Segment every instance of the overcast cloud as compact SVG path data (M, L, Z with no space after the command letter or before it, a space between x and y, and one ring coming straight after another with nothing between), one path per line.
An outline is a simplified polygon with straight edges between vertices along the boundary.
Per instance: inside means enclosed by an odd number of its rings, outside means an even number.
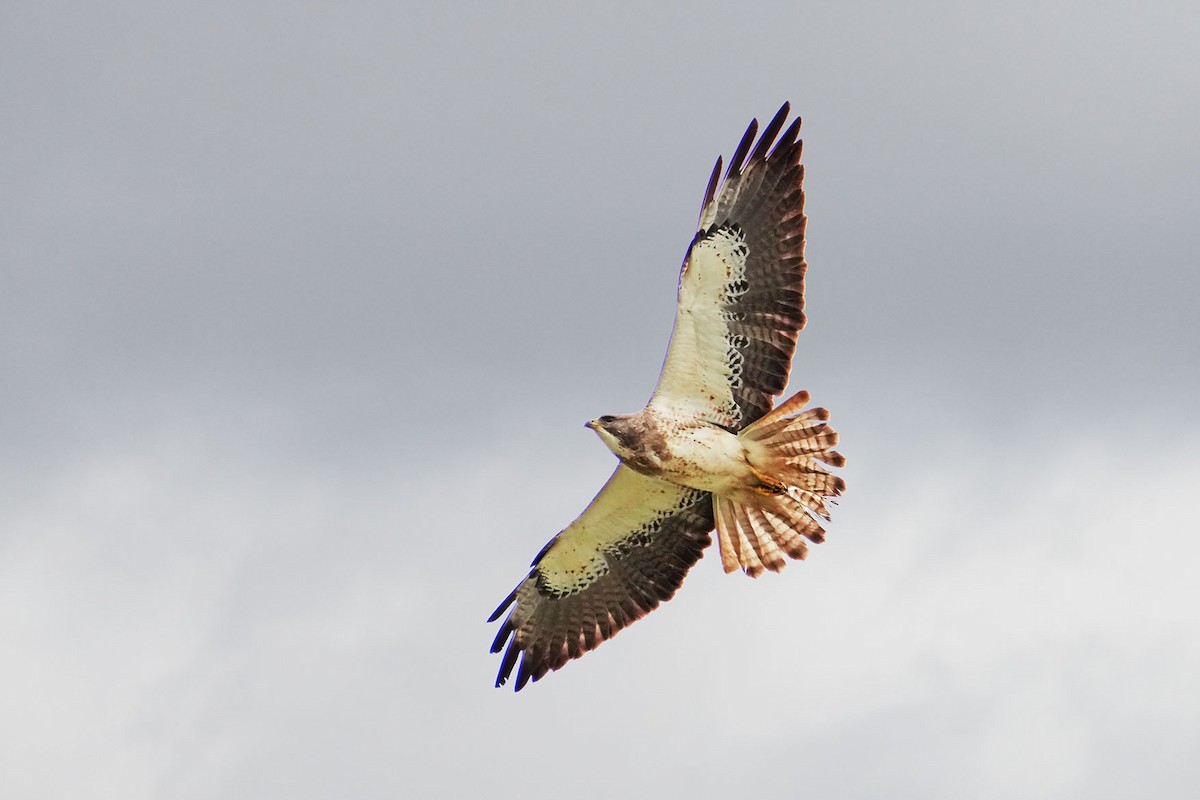
M1200 276L1200 14L1186 2L687 4L671 10L628 5L341 3L8 3L0 19L0 647L0 779L6 797L49 798L605 797L1194 797L1200 789L1200 548L1194 500L1200 481ZM809 313L790 388L808 388L843 433L848 488L824 545L777 577L724 576L710 552L674 600L594 653L516 695L495 689L488 616L544 542L580 512L612 469L612 456L581 423L595 415L640 409L654 384L671 326L676 275L713 159L786 99L803 116L809 216Z

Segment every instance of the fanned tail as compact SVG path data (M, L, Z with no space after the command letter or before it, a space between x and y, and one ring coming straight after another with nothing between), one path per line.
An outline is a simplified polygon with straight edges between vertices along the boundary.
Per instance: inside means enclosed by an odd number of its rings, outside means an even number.
M786 565L786 556L804 560L808 551L806 540L817 544L826 538L820 520L829 521L827 501L845 491L844 480L829 473L827 466L842 467L846 461L834 448L838 442L838 434L827 422L830 414L823 408L804 409L809 400L808 392L800 391L739 433L759 484L734 495L714 495L714 507L723 567L727 573L740 568L753 578L767 570L778 572Z

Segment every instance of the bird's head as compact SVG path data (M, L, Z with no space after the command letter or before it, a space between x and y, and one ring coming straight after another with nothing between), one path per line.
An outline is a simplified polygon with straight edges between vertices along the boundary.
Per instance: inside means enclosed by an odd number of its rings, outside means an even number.
M595 419L588 421L585 425L595 431L608 448L619 457L626 458L632 453L634 442L636 438L636 426L631 418L635 415L604 415Z

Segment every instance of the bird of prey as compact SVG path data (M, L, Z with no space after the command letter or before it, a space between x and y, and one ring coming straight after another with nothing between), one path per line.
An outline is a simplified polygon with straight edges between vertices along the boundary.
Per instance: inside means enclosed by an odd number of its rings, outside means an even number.
M808 545L825 539L821 521L829 519L826 500L842 493L845 483L826 469L845 462L834 449L838 439L823 408L805 409L810 395L802 391L773 408L775 398L785 389L799 331L804 327L805 218L799 117L784 130L790 106L785 102L757 140L758 120L752 120L721 179L722 158L718 158L704 194L698 229L687 250L680 273L675 324L657 387L645 408L634 414L602 416L587 423L621 463L585 511L537 553L530 572L488 619L494 623L509 608L490 650L503 654L495 686L503 685L519 662L516 691L592 649L673 596L689 569L700 559L715 525L724 571L742 570L752 577L785 567L785 557L805 559Z

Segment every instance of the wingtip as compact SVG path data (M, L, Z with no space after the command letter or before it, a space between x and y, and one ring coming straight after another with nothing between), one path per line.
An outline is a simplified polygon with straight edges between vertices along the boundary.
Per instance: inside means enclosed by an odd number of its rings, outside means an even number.
M492 613L487 620L488 623L495 623L500 617L512 604L515 600L517 594L523 582L513 589L509 594Z
M767 158L769 152L785 122L790 111L790 103L786 101L764 129L754 150L748 162L752 164Z
M729 180L731 176L740 175L743 166L758 131L758 118L753 118L748 126L731 159L724 179Z
M496 679L495 687L499 688L505 685L513 670L521 651L517 644L515 635L514 635L503 655ZM492 652L499 652L494 648Z
M701 208L699 227L705 227L706 214L722 189L722 185L737 180L757 163L778 158L782 166L799 167L802 148L802 142L798 139L802 121L798 115L788 124L791 107L790 101L785 101L759 135L758 117L751 120L722 175L723 159L719 157L708 182ZM790 164L782 164L784 160ZM802 174L798 180L802 181Z
M780 138L776 146L772 151L772 155L781 148L790 147L794 147L796 152L796 160L798 163L802 150L802 141L799 140L799 136L802 125L802 117L796 116Z
M716 161L707 186L701 208L701 217L703 217L704 209L712 202L715 197L716 190L719 184L723 160L722 156L718 156Z
M531 677L531 673L527 659L523 658L518 669L516 681L514 688L514 692L519 691L526 686Z

